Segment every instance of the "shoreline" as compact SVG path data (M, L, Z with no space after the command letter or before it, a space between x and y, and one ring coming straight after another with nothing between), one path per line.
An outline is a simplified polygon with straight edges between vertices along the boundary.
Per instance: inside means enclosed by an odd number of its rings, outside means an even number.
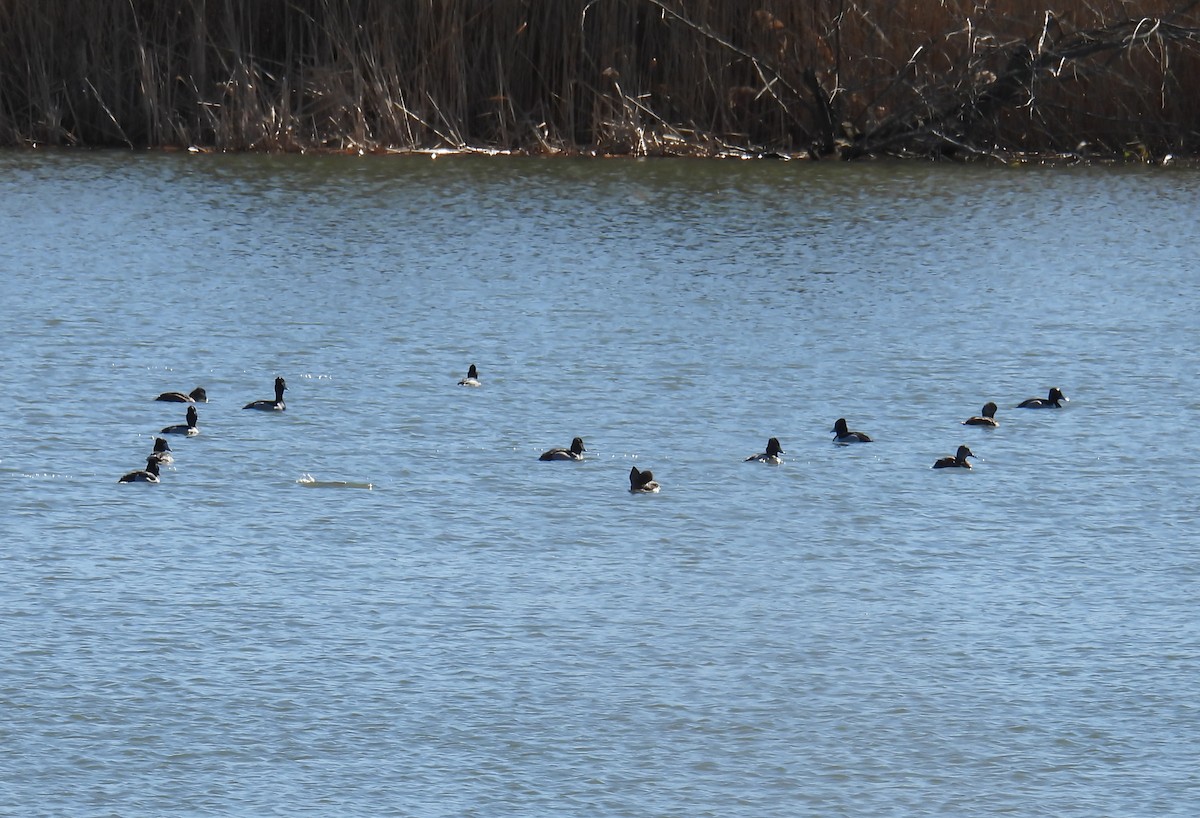
M128 2L85 0L10 0L0 6L0 146L112 147L271 153L388 153L444 151L498 155L673 156L861 161L885 157L1009 163L1141 161L1200 155L1200 106L1191 90L1200 74L1200 5L1183 0L1153 0L1131 17L1125 0L1067 0L1054 11L1019 0L1003 0L981 7L973 0L906 5L884 0L785 2L737 0L524 0L520 3L397 4L379 0L332 4L319 0Z
M925 163L949 165L982 165L1015 167L1040 166L1187 167L1200 167L1200 155L1181 155L1170 153L1160 156L1131 152L1121 155L1045 153L1023 153L974 155L965 157L880 155L860 157L850 160L835 156L815 157L807 153L786 154L776 151L743 151L723 153L705 153L698 150L639 154L583 148L550 150L538 149L500 149L484 147L395 148L391 147L353 148L239 149L235 150L196 145L181 147L171 145L140 147L101 145L31 145L0 146L0 154L39 153L103 153L275 156L322 157L334 156L355 157L426 157L431 160L460 158L579 159L606 161L686 160L728 162L784 162L849 164L854 163Z

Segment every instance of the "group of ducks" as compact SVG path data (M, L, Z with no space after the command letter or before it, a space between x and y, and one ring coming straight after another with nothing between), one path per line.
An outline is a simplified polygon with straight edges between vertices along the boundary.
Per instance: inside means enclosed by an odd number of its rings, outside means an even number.
M542 453L539 457L539 461L579 461L584 459L583 455L586 450L583 441L580 437L574 437L569 448L553 448ZM656 493L660 491L661 487L650 470L639 471L635 465L629 473L630 491L634 493ZM476 365L470 364L466 377L459 381L458 385L472 388L481 386Z
M630 489L631 493L656 493L660 491L661 487L650 470L640 470L634 465L629 473ZM566 460L577 461L583 460L583 454L586 450L581 437L574 437L569 448L554 448L544 452L539 456L539 460L546 461Z
M839 418L831 430L834 444L843 445L874 442L872 438L866 433L849 429L846 418ZM544 452L538 458L542 461L581 461L586 450L581 437L575 437L569 448L554 448ZM636 466L631 468L629 476L631 493L657 493L661 488L650 470L639 471ZM1048 398L1029 398L1018 404L1017 408L1033 409L1052 408L1061 408L1061 403L1070 401L1057 386L1049 389ZM960 445L955 455L940 458L932 465L933 469L954 468L972 469L968 458L979 458L965 445ZM771 437L767 443L765 452L757 453L745 458L746 462L759 462L777 465L782 463L781 455L785 454L777 437ZM998 408L996 403L988 402L982 407L981 414L964 420L961 425L992 427L1000 425L994 416ZM476 366L471 364L467 376L458 382L460 386L477 387L481 386Z
M185 423L172 425L163 428L160 433L164 435L180 435L190 437L199 435L198 414L195 404L208 401L206 390L202 387L197 387L188 393L178 392L165 392L155 397L156 401L183 403L189 403ZM162 437L156 437L152 453L148 456L145 468L127 473L118 479L120 483L132 483L136 482L155 483L160 482L160 466L173 463L173 455L167 440ZM263 411L283 411L287 408L282 395L287 388L284 378L275 377L275 400L257 400L247 404L242 408Z
M839 418L831 430L834 444L843 445L873 442L871 437L863 432L850 430L845 418ZM1016 408L1034 409L1053 408L1061 408L1061 403L1070 401L1057 386L1049 389L1048 398L1029 398L1018 404ZM967 445L960 445L955 455L940 458L932 465L933 469L954 468L972 469L968 458L978 458ZM996 403L988 402L982 408L980 415L971 417L963 421L961 425L991 427L997 427L1000 423L994 418L998 408ZM749 456L746 460L780 465L783 451L777 438L772 437L768 441L765 452Z
M574 437L569 448L553 448L542 453L538 459L542 461L555 461L559 460L578 461L583 460L583 454L586 450L583 441L580 437ZM660 491L661 487L650 470L639 471L635 465L629 473L630 491L634 493L656 493ZM475 372L475 368L472 364L470 372ZM461 381L459 385L468 385ZM475 385L479 385L477 379Z
M160 433L193 436L198 435L196 402L207 402L207 394L201 386L189 393L175 392L162 393L154 400L161 401L189 403L185 423L164 427ZM119 482L159 482L159 466L173 462L173 456L166 440L158 436L144 469L131 472L121 477ZM548 449L539 456L540 461L582 461L587 450L581 437L574 437L569 447ZM834 444L845 445L874 442L868 434L850 429L845 418L839 418L831 430ZM631 493L657 493L662 489L650 470L640 470L634 465L629 474ZM244 409L268 411L283 411L286 407L282 396L287 387L283 377L275 377L275 399L254 401L245 405ZM968 458L978 458L967 445L960 445L955 455L940 458L932 465L934 469L953 468L972 469ZM1052 387L1047 398L1029 398L1016 406L1029 409L1058 408L1069 400L1058 387ZM765 451L746 458L746 462L759 462L777 465L782 463L783 450L777 437L768 439ZM1000 425L995 418L997 404L989 402L982 407L981 414L963 421L962 425L992 427ZM457 382L460 386L474 388L482 386L476 365L471 363L466 377Z
M1061 408L1062 402L1070 402L1058 387L1051 387L1047 398L1029 398L1018 404L1016 408L1032 409ZM949 468L958 468L971 469L972 467L967 458L979 458L965 445L959 445L955 455L939 458L931 467L936 469ZM993 402L988 402L982 407L981 414L963 421L963 425L994 427L999 425L994 416L998 406Z

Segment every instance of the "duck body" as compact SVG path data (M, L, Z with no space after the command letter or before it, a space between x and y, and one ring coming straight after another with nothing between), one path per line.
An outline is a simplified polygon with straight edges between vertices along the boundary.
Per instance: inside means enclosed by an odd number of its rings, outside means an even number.
M161 466L173 463L173 455L167 441L163 438L156 438L153 451L149 458Z
M132 483L136 482L155 483L159 483L159 466L152 456L147 461L146 468L128 473L119 478L119 483Z
M166 427L161 430L161 434L176 434L190 436L194 436L199 434L199 429L197 428L198 414L195 406L189 406L187 411L186 420L186 424L178 424Z
M254 401L245 405L242 409L248 409L264 411L284 411L286 407L283 397L283 393L287 388L284 378L280 377L276 377L274 384L275 394L275 400L262 400Z
M873 442L872 438L866 434L858 431L853 431L849 430L846 420L839 417L831 431L834 435L833 442L839 445L847 445L855 443L866 443Z
M468 371L467 376L458 382L458 385L468 387L479 387L482 385L478 378L477 365L471 364Z
M746 458L744 462L761 462L776 465L783 463L780 455L785 453L782 449L780 444L777 438L772 437L768 441L765 452L752 455Z
M649 470L639 471L636 466L631 467L630 475L630 493L658 493L661 488L660 484L654 480L653 473Z
M933 469L956 468L971 469L972 467L966 458L971 457L976 457L967 446L963 445L958 448L955 456L949 456L938 459L932 467Z
M207 402L207 395L204 387L197 387L189 393L177 392L166 392L162 393L155 398L156 401L177 402L188 403Z
M554 448L543 453L539 456L539 460L544 461L556 461L560 460L579 461L583 460L583 454L586 450L581 438L575 437L572 441L570 448Z
M1025 400L1018 404L1017 408L1039 409L1042 408L1061 408L1061 402L1069 402L1069 400L1061 391L1058 387L1054 387L1049 390L1048 398L1030 398Z
M998 427L998 422L994 417L998 407L994 402L988 402L982 408L981 415L972 417L962 422L962 425L968 425L990 427Z

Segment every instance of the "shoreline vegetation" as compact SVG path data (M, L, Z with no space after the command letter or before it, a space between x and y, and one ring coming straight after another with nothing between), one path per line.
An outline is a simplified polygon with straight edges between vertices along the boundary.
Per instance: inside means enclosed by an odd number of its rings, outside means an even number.
M1200 155L1200 25L1200 1L1064 0L1052 8L1040 0L334 0L0 0L0 147L110 147L265 152L468 152L546 155L764 157L852 160L881 157L1020 160L1033 159L1164 161Z

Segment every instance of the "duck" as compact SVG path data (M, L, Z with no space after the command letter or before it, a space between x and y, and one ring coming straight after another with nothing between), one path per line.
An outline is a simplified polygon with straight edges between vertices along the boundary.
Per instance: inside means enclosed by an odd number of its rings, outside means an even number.
M559 448L550 449L540 455L539 460L544 461L566 460L577 461L583 460L583 452L586 451L581 437L574 437L569 449Z
M840 445L846 445L854 443L866 443L873 442L871 437L864 433L857 431L852 431L848 429L846 420L843 418L839 418L831 431L835 435L833 442Z
M629 475L631 493L658 493L661 487L659 483L655 481L652 472L649 470L639 471L636 466L632 466Z
M1024 400L1016 408L1061 408L1061 402L1069 402L1069 400L1061 391L1057 386L1049 389L1048 398L1031 398Z
M982 408L981 415L971 417L963 421L962 425L984 426L989 427L996 427L999 425L994 416L998 408L996 403L992 402L988 402Z
M459 381L457 385L469 387L479 387L482 385L478 378L478 372L475 364L470 364L466 377Z
M282 393L287 389L285 380L281 377L276 377L274 382L275 396L275 400L258 400L247 404L242 408L266 411L284 411L286 408Z
M195 406L189 406L187 410L186 419L186 424L178 424L166 427L161 430L161 434L180 434L190 436L194 436L199 434L199 430L197 427L198 414Z
M119 478L119 483L131 483L136 482L159 483L159 464L152 456L147 459L145 470L139 470L128 473Z
M156 401L177 402L187 403L208 402L206 391L203 387L197 387L188 393L174 391L161 393L155 399Z
M937 469L958 467L956 468L972 469L971 465L967 460L968 457L978 457L965 445L959 446L955 455L943 457L937 460L931 468Z
M782 449L777 438L773 437L767 441L766 450L764 453L758 453L746 458L744 462L762 462L777 465L783 462L780 456L785 453Z
M156 437L153 451L149 458L161 465L171 464L173 461L173 455L166 439Z

